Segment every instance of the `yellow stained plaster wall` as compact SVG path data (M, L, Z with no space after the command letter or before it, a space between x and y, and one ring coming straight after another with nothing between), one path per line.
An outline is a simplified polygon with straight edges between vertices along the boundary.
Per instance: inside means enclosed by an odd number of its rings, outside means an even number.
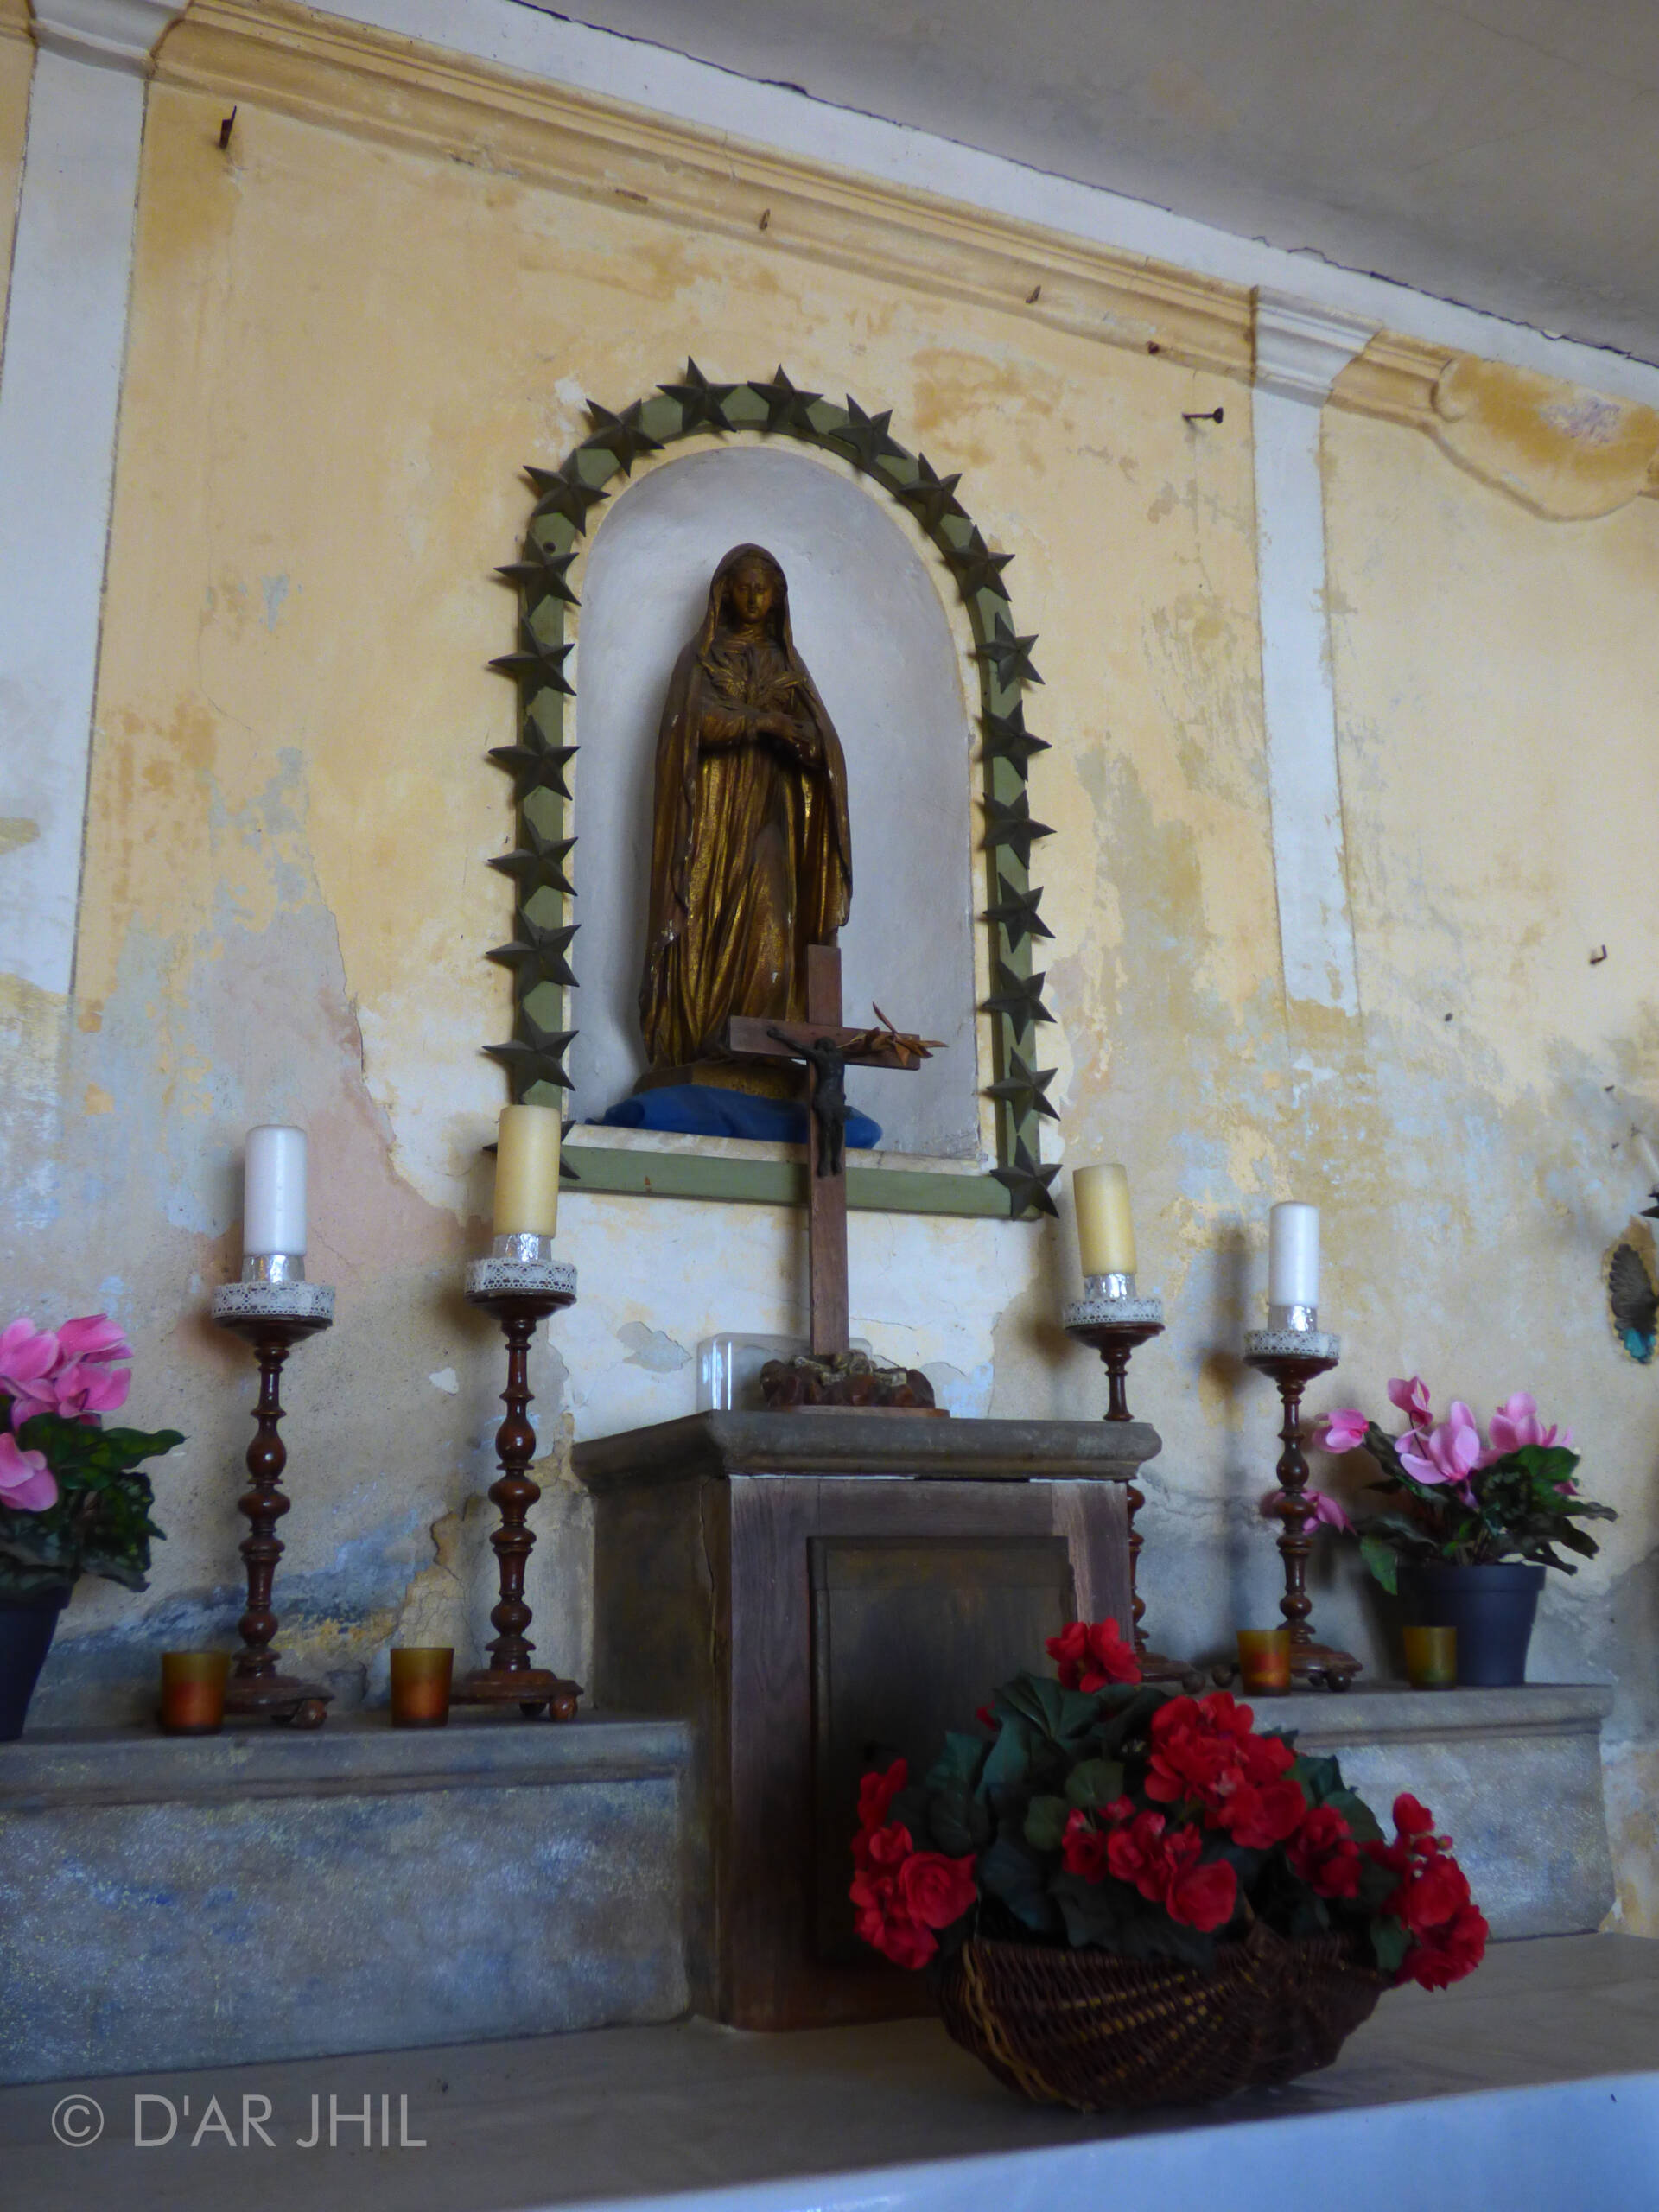
M1135 1404L1166 1435L1147 1515L1146 1592L1165 1645L1214 1649L1242 1616L1271 1610L1277 1562L1255 1512L1275 1452L1268 1394L1236 1357L1261 1299L1265 1207L1293 1192L1327 1207L1326 1306L1347 1350L1324 1402L1379 1401L1387 1376L1414 1365L1481 1403L1525 1383L1577 1425L1599 1487L1625 1510L1605 1568L1549 1602L1540 1648L1561 1673L1631 1662L1649 1555L1659 1395L1612 1347L1596 1302L1599 1253L1632 1202L1602 1082L1654 1091L1653 1020L1636 949L1651 938L1653 801L1635 750L1651 669L1652 501L1592 524L1548 522L1475 480L1414 429L1331 413L1326 437L1336 674L1363 1018L1287 1016L1281 986L1260 682L1249 396L1237 384L1002 308L550 188L243 102L231 159L216 149L219 97L158 81L150 94L90 804L67 1142L32 1231L28 1262L70 1310L112 1304L140 1345L133 1414L191 1434L159 1484L168 1543L146 1604L101 1589L79 1594L49 1679L67 1699L120 1669L160 1606L200 1607L234 1582L234 1465L245 1440L246 1357L202 1319L208 1287L234 1269L240 1135L256 1119L303 1120L315 1144L311 1272L340 1286L340 1323L296 1358L287 1590L295 1652L360 1686L396 1624L476 1634L488 1599L481 1547L499 1351L455 1290L488 1200L477 1155L502 1093L478 1046L505 1031L505 984L480 956L505 934L507 789L481 756L512 734L512 696L484 664L511 642L513 602L489 576L523 528L522 460L556 461L583 432L586 396L620 407L696 356L711 377L747 378L784 360L798 382L893 410L894 434L949 471L1010 571L1020 626L1041 634L1032 810L1058 833L1039 849L1052 1028L1041 1035L1071 1159L1126 1158L1135 1175L1146 1281L1171 1301L1170 1332L1136 1362ZM545 1440L671 1416L694 1402L696 1339L715 1327L798 1328L804 1296L799 1223L776 1210L570 1196L560 1227L583 1293L537 1355ZM1100 1373L1056 1323L1076 1268L1069 1227L860 1216L853 1223L853 1322L888 1352L954 1370L963 1404L1001 1413L1096 1414ZM553 1461L531 1589L545 1656L580 1673L588 1630L585 1514ZM1344 1565L1321 1575L1320 1624L1378 1653L1378 1615ZM1651 1847L1630 1844L1628 1895L1651 1894ZM1620 1708L1630 1740L1659 1739L1659 1715ZM1224 399L1224 424L1183 422Z
M29 34L27 9L20 0L10 0L10 4L0 5L0 332L3 332L5 308L8 296L17 198L23 161L29 99L35 49Z

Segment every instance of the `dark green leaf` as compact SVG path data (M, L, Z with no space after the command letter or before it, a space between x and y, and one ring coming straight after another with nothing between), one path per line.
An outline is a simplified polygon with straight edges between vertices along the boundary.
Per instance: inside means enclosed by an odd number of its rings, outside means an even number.
M1065 1796L1072 1806L1092 1808L1108 1805L1123 1796L1124 1788L1124 1768L1121 1761L1104 1758L1090 1758L1079 1763L1066 1778Z
M1339 1787L1323 1801L1344 1818L1356 1840L1361 1842L1385 1840L1384 1833L1370 1808L1352 1790Z
M1377 1916L1371 1920L1370 1930L1371 1943L1378 1970L1385 1975L1392 1976L1398 1972L1409 1942L1408 1932L1402 1924L1395 1918Z
M1366 1566L1376 1581L1392 1595L1397 1595L1398 1555L1391 1545L1378 1536L1366 1535L1360 1538L1361 1554Z
M1058 1851L1072 1808L1065 1798L1054 1796L1039 1796L1033 1798L1027 1808L1024 1827L1025 1840L1035 1850L1051 1852Z
M1338 1761L1333 1756L1301 1754L1298 1757L1289 1771L1291 1777L1300 1783L1310 1805L1320 1805L1332 1793L1344 1787Z
M1068 1940L1074 1948L1092 1944L1116 1950L1135 1910L1143 1909L1134 1891L1111 1879L1091 1885L1076 1874L1062 1873L1055 1878L1051 1892L1063 1918Z
M961 1732L950 1732L945 1736L944 1751L925 1778L929 1790L945 1789L953 1783L973 1785L987 1748L984 1737Z
M1022 1842L1005 1831L992 1842L981 1858L977 1872L982 1890L1000 1900L1023 1925L1041 1935L1052 1931L1056 1924L1056 1909L1044 1885L1042 1861Z
M1017 1789L1025 1780L1030 1763L1030 1732L1027 1724L1018 1718L1005 1719L997 1738L986 1758L978 1783L978 1794L982 1799L988 1799L993 1791Z

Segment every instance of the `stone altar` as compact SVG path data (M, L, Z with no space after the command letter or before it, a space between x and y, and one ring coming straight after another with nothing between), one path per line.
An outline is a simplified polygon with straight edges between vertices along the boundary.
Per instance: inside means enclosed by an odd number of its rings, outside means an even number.
M393 1731L385 1712L334 1719L315 1734L269 1730L170 1739L145 1728L45 1732L0 1747L0 2082L213 2066L675 2018L687 2004L681 1931L681 1798L689 1746L681 1724L588 1719L525 1726L458 1713L443 1731Z
M671 1713L693 1724L696 1745L688 1806L688 1957L694 2007L737 2026L770 2029L869 2018L930 2008L925 1986L854 1945L845 1899L858 1774L871 1755L931 1758L948 1726L965 1726L988 1689L1019 1667L1041 1663L1043 1638L1071 1618L1114 1618L1129 1631L1125 1484L1160 1445L1145 1423L970 1421L833 1408L773 1413L701 1414L577 1445L574 1466L595 1497L595 1700L603 1707Z

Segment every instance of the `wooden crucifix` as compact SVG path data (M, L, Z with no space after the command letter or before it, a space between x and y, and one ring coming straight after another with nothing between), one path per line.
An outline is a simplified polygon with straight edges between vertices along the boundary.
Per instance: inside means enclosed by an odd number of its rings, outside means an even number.
M836 946L817 944L807 946L807 1020L803 1022L774 1021L764 1017L733 1017L727 1026L726 1047L734 1057L804 1061L809 1072L808 1155L810 1346L814 1358L833 1360L849 1350L843 1069L855 1065L914 1071L938 1043L884 1027L855 1030L842 1026L840 951Z

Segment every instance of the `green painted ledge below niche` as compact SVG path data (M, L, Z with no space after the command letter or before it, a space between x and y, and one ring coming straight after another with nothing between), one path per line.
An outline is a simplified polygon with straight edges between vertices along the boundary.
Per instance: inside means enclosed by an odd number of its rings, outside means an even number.
M805 1160L785 1155L781 1147L755 1147L764 1156L615 1147L582 1142L568 1142L564 1156L575 1179L563 1181L562 1197L586 1192L804 1206L807 1195ZM848 1203L851 1210L971 1217L1006 1220L1011 1217L1011 1192L991 1174L938 1168L859 1166L849 1157Z

